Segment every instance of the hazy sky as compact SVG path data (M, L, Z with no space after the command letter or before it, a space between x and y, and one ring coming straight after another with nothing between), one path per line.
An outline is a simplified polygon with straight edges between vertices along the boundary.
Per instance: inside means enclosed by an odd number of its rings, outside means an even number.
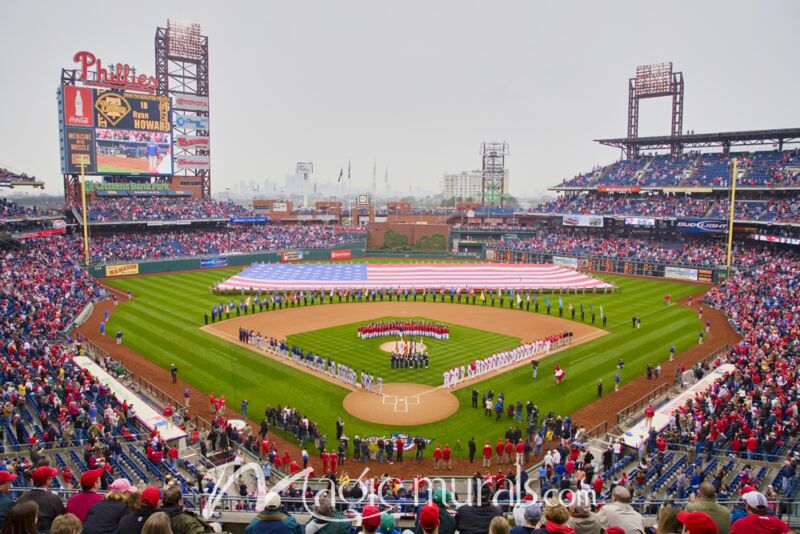
M479 146L483 140L509 141L512 194L533 194L596 164L617 160L619 152L593 143L593 138L625 136L628 80L637 65L671 60L685 74L685 128L700 132L800 126L799 1L738 1L600 2L359 0L258 2L137 0L132 2L5 0L0 5L0 164L44 178L50 192L61 192L56 96L61 67L73 67L72 55L88 49L104 60L134 64L140 72L154 73L154 31L169 18L200 23L210 42L212 191L218 192L242 179L281 181L298 161L314 161L317 181L335 181L341 167L352 159L353 184L369 185L376 156L380 184L387 164L394 192L440 184L443 173L479 168ZM640 136L669 133L669 100L644 102L640 112Z

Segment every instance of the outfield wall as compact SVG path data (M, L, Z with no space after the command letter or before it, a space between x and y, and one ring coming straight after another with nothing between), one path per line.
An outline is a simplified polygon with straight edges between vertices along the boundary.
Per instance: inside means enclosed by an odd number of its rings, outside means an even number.
M365 256L365 239L330 249L304 249L250 253L236 253L199 257L161 260L135 261L124 263L93 265L89 267L89 273L95 277L119 276L143 274L150 274L231 266L244 266L259 262L283 262L305 260L345 260L351 258L360 258Z
M574 255L561 255L543 252L532 252L498 249L488 247L484 249L486 260L507 263L551 263L581 271L588 271L627 275L633 275L664 278L673 280L706 283L717 283L724 274L726 269L700 266L682 265L673 265L632 259L595 257Z

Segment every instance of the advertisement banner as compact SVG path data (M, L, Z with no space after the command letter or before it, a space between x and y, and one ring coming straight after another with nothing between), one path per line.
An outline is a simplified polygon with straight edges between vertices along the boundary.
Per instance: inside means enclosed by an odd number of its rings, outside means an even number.
M95 94L94 104L95 114L95 123L98 128L111 128L127 130L170 133L172 129L172 116L170 100L168 96L116 91L112 90L98 90Z
M209 109L209 104L208 97L182 94L172 93L174 109L181 110L207 112Z
M641 188L637 186L598 186L597 189L598 192L611 193L639 193L641 190Z
M728 222L723 220L693 219L684 219L676 221L676 227L680 229L681 231L689 233L726 233L728 230Z
M94 130L89 128L78 128L69 126L65 128L65 152L66 158L63 171L69 174L81 174L81 162L85 162L85 172L92 175L95 171L95 162L94 151L95 141Z
M276 212L284 212L288 211L288 203L286 202L273 202L271 206L271 211Z
M131 264L126 264L110 265L105 267L106 275L107 277L129 275L139 274L139 263L133 263Z
M313 163L307 162L298 162L296 168L298 174L313 174Z
M336 260L351 259L352 255L350 248L345 250L331 250L331 254L330 259L332 260Z
M132 192L157 191L165 192L169 190L169 184L163 183L153 183L123 182L119 183L115 182L96 182L87 180L85 184L86 193L94 191L98 192L103 191L107 192L118 191Z
M175 116L175 127L179 129L188 130L209 130L209 118L204 116L177 114Z
M800 239L791 237L770 235L760 234L754 234L750 237L755 240L776 243L795 245L795 246L800 245Z
M580 215L576 214L574 215L564 215L562 221L563 226L584 227L603 227L603 217L594 215Z
M235 218L231 218L229 222L233 224L254 223L263 223L267 222L267 217L237 217Z
M697 281L698 277L698 270L689 268L669 267L665 267L664 276L666 278L682 280Z
M207 136L195 136L177 135L174 137L176 146L183 149L196 149L207 150L210 146L210 138Z
M303 259L303 251L285 251L281 253L282 262L298 261Z
M578 259L569 257L553 256L552 261L553 264L569 268L576 269L578 268Z
M64 108L64 118L65 124L69 126L90 127L94 127L94 115L93 111L94 105L92 89L73 86L64 86L63 90Z
M198 170L208 170L210 166L209 155L176 155L174 159L175 170L189 169Z
M227 257L220 257L218 258L209 258L201 259L201 268L208 268L223 267L227 266Z
M653 227L655 226L655 218L630 217L625 217L625 225L627 225Z
M27 231L13 232L11 234L12 239L22 240L39 238L62 234L66 233L66 224L62 227L56 227L49 229Z

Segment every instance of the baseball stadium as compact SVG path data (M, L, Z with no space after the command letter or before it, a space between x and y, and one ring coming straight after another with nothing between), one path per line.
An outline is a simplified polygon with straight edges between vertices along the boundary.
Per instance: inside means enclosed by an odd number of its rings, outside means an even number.
M209 68L215 41L199 24L170 21L155 29L155 69L118 63L108 71L99 53L77 52L57 78L59 151L64 205L33 206L10 195L0 200L0 349L4 387L0 438L0 519L3 532L116 532L381 533L733 533L787 532L800 526L800 322L800 128L695 132L684 127L685 97L698 107L689 82L696 74L676 61L629 66L626 136L594 140L609 151L603 164L549 180L546 198L521 203L509 194L510 142L481 140L473 195L450 195L451 203L377 194L373 167L373 189L342 187L340 195L318 195L307 187L314 164L297 162L302 193L257 192L245 199L220 195L211 160ZM669 135L639 135L639 108L651 98L670 105ZM3 155L0 186L14 192L45 188L45 181L17 169L13 153ZM600 78L593 83L621 89L626 79ZM591 140L564 139L574 152ZM350 163L338 173L349 183ZM103 46L87 34L84 46ZM755 106L766 92L739 106Z

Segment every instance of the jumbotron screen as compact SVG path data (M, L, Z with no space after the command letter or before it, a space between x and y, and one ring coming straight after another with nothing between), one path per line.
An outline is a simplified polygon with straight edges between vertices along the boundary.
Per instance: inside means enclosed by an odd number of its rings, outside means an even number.
M62 173L67 174L79 174L83 162L85 175L173 175L172 138L172 109L170 97L112 90L103 90L72 86L62 86L59 91L60 128L62 153Z

